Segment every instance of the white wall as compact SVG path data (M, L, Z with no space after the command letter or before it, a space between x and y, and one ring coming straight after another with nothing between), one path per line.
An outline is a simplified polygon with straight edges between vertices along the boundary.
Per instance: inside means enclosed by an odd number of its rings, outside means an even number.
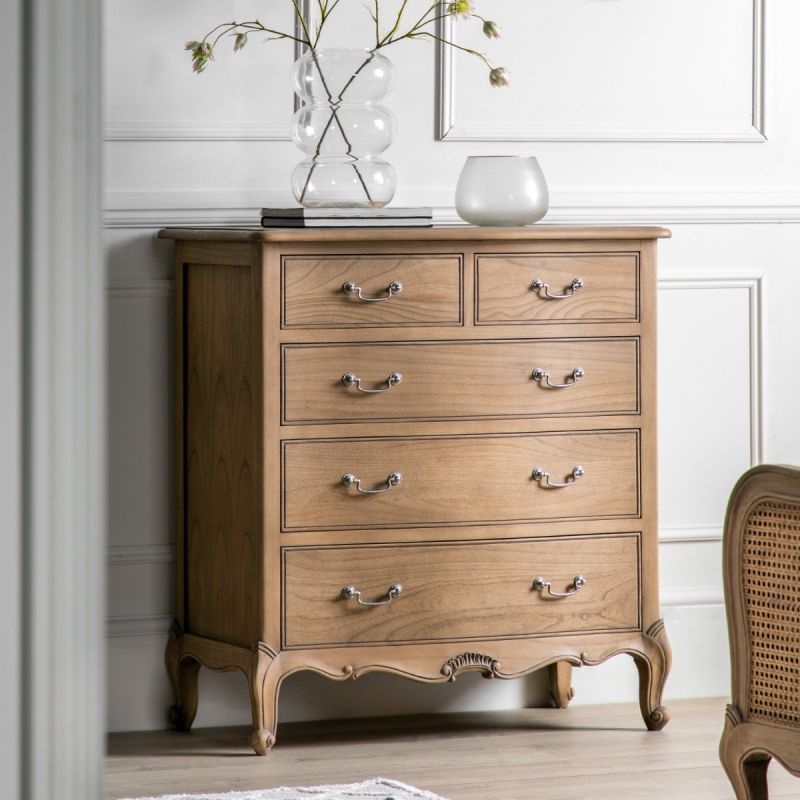
M670 225L674 238L660 244L660 453L662 602L675 657L666 698L727 694L728 660L720 570L720 534L726 497L738 474L757 461L800 462L800 428L795 411L799 390L800 298L800 103L797 99L799 4L795 1L731 0L496 0L491 9L507 36L484 47L512 70L512 87L493 91L473 63L458 56L437 74L434 50L423 43L405 43L390 53L398 68L398 85L387 102L399 119L400 131L388 155L400 175L399 204L433 204L441 221L452 221L454 184L466 154L535 153L553 190L549 221L561 223L648 223ZM293 48L284 42L221 55L202 77L192 75L181 44L225 19L264 13L257 0L135 0L106 2L107 80L107 183L110 439L109 725L113 729L161 727L170 698L161 657L172 606L173 527L171 246L152 239L160 225L257 221L257 207L290 200L287 178L300 153L284 138L292 101L285 86ZM463 679L453 686L423 687L377 675L343 686L302 674L287 681L281 701L281 719L499 707L542 701L541 678L511 683ZM202 672L198 725L248 722L247 697L241 677ZM576 673L577 702L604 702L636 698L635 669L628 658ZM342 4L338 36L366 15L360 3Z

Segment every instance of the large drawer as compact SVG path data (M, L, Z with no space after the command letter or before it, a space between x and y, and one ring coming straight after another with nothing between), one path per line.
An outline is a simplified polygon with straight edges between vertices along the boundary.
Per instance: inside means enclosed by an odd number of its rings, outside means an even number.
M482 417L584 415L638 413L638 338L608 339L426 343L403 344L293 345L283 347L283 421L287 423Z
M282 466L283 470L282 515L284 530L426 526L453 523L497 523L588 518L633 517L639 514L639 435L637 430L594 432L287 441L283 443Z
M639 628L639 534L622 534L483 543L298 548L283 550L283 642L285 647L427 641L447 639L482 639L635 629ZM385 602L381 605L363 606L358 601L369 603ZM551 593L572 593L565 597L555 597Z
M282 322L284 327L317 328L348 328L370 326L439 325L460 325L462 321L462 255L409 255L287 256L282 259Z
M568 322L589 322L635 321L639 320L639 259L637 253L607 254L586 254L518 255L481 255L476 258L476 323L483 324Z

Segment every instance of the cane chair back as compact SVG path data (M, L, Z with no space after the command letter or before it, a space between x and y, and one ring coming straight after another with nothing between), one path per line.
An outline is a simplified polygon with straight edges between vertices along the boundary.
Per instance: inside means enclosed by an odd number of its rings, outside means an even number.
M800 770L800 469L780 466L760 466L746 473L733 490L726 515L723 550L725 596L731 652L732 704L728 706L720 751L721 760L736 792L737 800L761 800L767 797L766 771L771 758L776 758L795 774Z

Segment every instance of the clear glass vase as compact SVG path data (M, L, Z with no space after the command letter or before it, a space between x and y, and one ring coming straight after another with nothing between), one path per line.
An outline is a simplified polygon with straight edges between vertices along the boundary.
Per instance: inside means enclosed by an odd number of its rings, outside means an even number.
M291 178L292 190L298 203L306 207L383 207L392 200L396 187L396 174L392 166L380 157L391 143L396 127L394 115L379 102L394 86L395 72L392 63L381 54L355 49L322 49L308 52L296 61L292 71L292 87L304 105L293 115L291 127L292 139L308 156L294 168Z

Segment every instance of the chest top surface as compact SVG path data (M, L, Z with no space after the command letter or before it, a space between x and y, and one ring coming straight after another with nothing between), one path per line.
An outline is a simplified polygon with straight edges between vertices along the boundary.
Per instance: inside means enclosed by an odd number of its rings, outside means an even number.
M470 242L491 241L614 240L631 239L636 240L668 238L672 235L668 229L649 226L600 226L588 227L566 226L536 226L526 227L507 227L444 226L428 228L336 228L329 229L266 228L163 228L158 235L161 239L225 242L359 242L379 239L386 242L444 242L453 241Z

